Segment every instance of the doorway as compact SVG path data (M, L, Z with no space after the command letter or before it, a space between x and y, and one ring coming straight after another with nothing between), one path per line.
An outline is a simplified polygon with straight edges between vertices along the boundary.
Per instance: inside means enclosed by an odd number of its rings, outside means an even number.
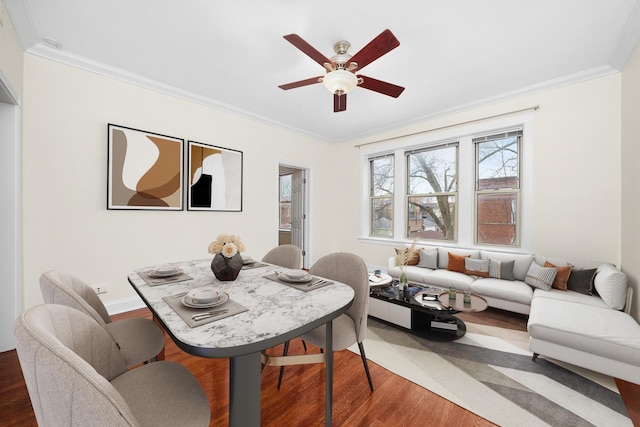
M279 165L279 172L278 182L279 190L279 213L278 236L278 245L289 244L293 244L297 246L301 249L303 256L303 268L308 268L308 246L309 242L308 233L308 223L309 219L307 214L308 198L308 170L286 165Z
M0 300L0 353L15 348L13 333L13 323L22 310L21 287L22 278L21 271L21 218L20 214L21 196L20 171L21 155L19 131L20 124L19 99L2 70L0 70L0 198L2 202L0 206L0 269L3 273L3 279L0 283L0 292L3 296Z

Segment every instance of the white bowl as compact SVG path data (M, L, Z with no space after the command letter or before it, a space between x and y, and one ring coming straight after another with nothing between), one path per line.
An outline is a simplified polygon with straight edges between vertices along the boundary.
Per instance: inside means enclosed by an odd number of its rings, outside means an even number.
M157 274L164 275L175 273L177 270L176 268L168 265L163 265L154 270Z
M291 269L293 270L287 270L283 271L283 274L290 279L295 280L300 280L305 278L309 276L309 272L302 270Z
M204 287L190 290L187 294L187 300L194 304L208 304L213 303L217 301L222 297L222 293L213 288L209 287Z

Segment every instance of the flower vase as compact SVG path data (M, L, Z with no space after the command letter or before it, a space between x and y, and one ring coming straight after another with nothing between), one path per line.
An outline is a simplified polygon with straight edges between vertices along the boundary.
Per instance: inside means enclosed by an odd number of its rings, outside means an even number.
M213 258L211 264L211 269L216 278L221 281L232 281L236 279L243 265L243 261L242 256L238 253L229 258L225 257L221 253L217 253Z

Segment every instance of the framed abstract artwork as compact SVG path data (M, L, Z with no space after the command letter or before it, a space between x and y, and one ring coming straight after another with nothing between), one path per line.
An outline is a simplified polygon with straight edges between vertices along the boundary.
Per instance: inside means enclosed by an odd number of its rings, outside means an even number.
M108 124L108 192L107 209L162 210L183 210L184 192L183 188L184 140L172 137L111 124Z
M241 151L229 149L193 141L188 141L187 146L187 185L188 189L187 196L187 210L215 211L242 211L243 155Z

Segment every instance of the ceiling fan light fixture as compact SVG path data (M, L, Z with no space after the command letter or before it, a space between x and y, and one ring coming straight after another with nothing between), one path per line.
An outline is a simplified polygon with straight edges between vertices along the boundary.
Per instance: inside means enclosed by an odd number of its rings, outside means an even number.
M333 94L341 95L346 94L353 90L358 85L358 79L354 73L341 69L337 69L326 74L322 80L324 86Z

